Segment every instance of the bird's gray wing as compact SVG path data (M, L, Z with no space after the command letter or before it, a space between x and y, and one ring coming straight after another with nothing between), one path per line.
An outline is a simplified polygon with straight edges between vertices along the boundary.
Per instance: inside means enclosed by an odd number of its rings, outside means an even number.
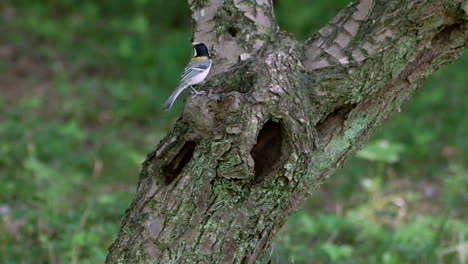
M179 83L184 83L191 79L198 74L209 68L211 64L211 60L201 60L203 61L192 60L187 66L184 70L180 78Z

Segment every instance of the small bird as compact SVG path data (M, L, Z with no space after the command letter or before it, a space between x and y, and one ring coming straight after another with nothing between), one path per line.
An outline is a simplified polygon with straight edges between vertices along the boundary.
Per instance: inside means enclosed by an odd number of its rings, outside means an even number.
M200 43L194 42L192 45L194 49L194 53L192 58L184 70L181 76L177 87L171 95L166 101L163 106L163 109L166 110L170 108L173 104L176 99L182 91L186 88L190 86L192 95L193 94L203 94L203 92L199 92L192 87L191 86L201 83L207 76L211 68L212 60L210 55L208 49L204 43Z

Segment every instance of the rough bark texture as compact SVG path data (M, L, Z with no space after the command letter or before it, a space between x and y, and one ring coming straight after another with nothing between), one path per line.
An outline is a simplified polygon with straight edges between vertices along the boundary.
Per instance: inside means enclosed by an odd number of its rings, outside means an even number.
M191 6L192 16L192 28L194 41L203 42L208 45L215 60L210 74L212 76L224 71L235 64L240 60L246 60L252 57L255 53L261 49L266 41L274 31L274 17L272 0L187 0Z
M144 162L136 197L126 213L118 238L110 248L107 263L260 263L274 234L323 180L327 178L368 139L387 116L398 108L433 71L459 57L464 47L468 46L468 0L361 0L350 4L308 41L301 43L288 34L275 29L271 2L264 0L192 0L194 40L206 42L214 52L214 74L202 88L208 94L189 97L182 116L173 128Z

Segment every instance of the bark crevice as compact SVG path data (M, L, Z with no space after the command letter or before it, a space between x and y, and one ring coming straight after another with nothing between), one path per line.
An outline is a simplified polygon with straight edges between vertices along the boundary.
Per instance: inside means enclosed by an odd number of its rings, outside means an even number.
M317 125L317 132L318 140L319 144L326 143L331 140L332 137L338 133L342 132L344 123L349 113L355 108L357 104L356 103L352 104L347 104L338 107L334 109L331 113L326 116L326 118Z
M187 141L171 161L166 165L162 167L164 181L166 184L170 184L182 171L185 166L189 163L192 158L196 146L195 142L191 141Z
M456 38L452 37L462 34L467 30L465 25L458 24L452 24L447 26L435 35L430 41L430 45L419 53L414 61L407 66L404 71L401 72L400 77L401 79L412 83L419 79L421 71L431 65L439 58L445 54L450 54L452 50L459 52L461 48L467 44L466 41L459 43L455 42Z

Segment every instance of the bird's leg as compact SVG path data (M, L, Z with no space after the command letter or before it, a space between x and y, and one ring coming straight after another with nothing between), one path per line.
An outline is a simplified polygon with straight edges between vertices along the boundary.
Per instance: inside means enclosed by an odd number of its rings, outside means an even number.
M203 91L198 91L194 88L191 86L190 87L190 93L193 95L202 95L206 93Z

